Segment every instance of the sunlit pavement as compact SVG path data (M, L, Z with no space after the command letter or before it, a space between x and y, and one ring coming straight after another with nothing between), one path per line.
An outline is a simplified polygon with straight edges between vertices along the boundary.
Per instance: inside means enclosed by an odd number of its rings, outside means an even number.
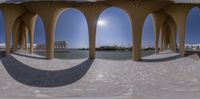
M17 62L6 60L9 56L6 58L1 58L2 62L0 64L0 99L64 99L68 98L73 99L137 99L199 99L200 95L200 63L198 55L193 54L183 58L179 57L178 53L173 53L169 51L165 51L157 55L153 55L145 57L139 62L135 62L131 60L117 60L95 59L91 64L85 74L84 71L81 71L84 75L74 82L70 84L65 82L64 78L72 73L66 73L66 76L58 77L58 82L63 80L62 85L54 87L57 82L53 81L48 85L53 85L50 87L37 87L44 84L45 80L50 80L46 78L41 78L44 76L39 76L29 72L25 75L20 75L17 71L24 71L30 68L23 67L25 68L20 67L20 70ZM18 62L23 63L23 66L31 67L33 72L42 71L47 71L47 76L54 71L58 71L67 70L76 66L88 60L86 59L68 60L62 59L47 60L37 55L31 55L24 53L20 53L18 54L13 54L9 57L17 60ZM32 80L25 78L29 76L33 78L43 80L38 86L36 84L30 85ZM12 64L12 68L8 67ZM27 82L29 83L23 83L23 81ZM75 78L78 75L74 75ZM86 66L90 64L85 64ZM16 74L17 76L13 75Z

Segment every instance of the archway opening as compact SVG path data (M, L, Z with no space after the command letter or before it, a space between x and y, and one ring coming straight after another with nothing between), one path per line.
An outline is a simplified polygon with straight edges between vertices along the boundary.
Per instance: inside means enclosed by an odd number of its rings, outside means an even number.
M199 40L200 32L200 27L199 29L200 23L200 18L199 20L200 14L200 9L197 7L195 7L191 9L188 15L186 25L185 43L185 48L186 52L192 53L196 52L195 53L200 51L200 38Z
M71 9L66 9L66 10L62 12L58 19L56 27L55 36L55 43L54 50L55 50L54 54L55 58L68 59L77 59L88 58L89 55L88 50L89 42L88 29L86 19L82 12L77 9L73 8L69 8Z
M200 38L199 40L200 32L199 34L200 30L200 27L199 29L200 23L200 18L199 20L200 15L200 11L199 8L195 7L192 9L191 9L190 13L188 15L186 26L186 33L185 35L186 39L185 37L186 50L200 50L200 45L199 45L200 43Z
M42 20L40 16L37 16L35 27L34 38L34 53L44 56L46 56L46 46L45 35L45 31L44 26Z
M99 17L97 24L96 41L96 56L97 58L106 59L117 60L132 59L132 53L131 49L132 43L132 37L131 26L129 17L127 13L121 9L113 7L112 7L103 11Z
M3 14L0 10L0 36L1 34L0 39L0 51L2 51L0 52L5 51L6 44L5 43L5 34L4 23Z
M142 46L141 53L142 57L148 56L154 54L154 48L155 50L154 45L154 38L155 40L154 35L154 30L153 23L152 19L150 15L148 15L145 20L144 22L142 36Z

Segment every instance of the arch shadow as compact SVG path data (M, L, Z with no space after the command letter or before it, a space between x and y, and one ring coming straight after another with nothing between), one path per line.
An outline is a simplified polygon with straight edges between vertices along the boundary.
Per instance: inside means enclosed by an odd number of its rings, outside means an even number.
M89 60L89 59L78 65L68 69L52 71L48 70L41 70L34 68L33 68L22 63L13 57L13 56L10 55L6 57L1 59L3 65L12 78L21 83L29 86L40 87L59 87L71 84L81 79L87 72L91 66L94 60Z

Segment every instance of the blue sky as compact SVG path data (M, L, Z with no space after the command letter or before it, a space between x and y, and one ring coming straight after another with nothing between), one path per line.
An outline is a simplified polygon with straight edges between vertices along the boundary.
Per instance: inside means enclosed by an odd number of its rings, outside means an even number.
M97 28L96 41L96 46L109 45L130 46L132 45L132 40L131 25L127 13L120 9L116 8L109 8L104 11L100 14L99 21L103 24L98 24ZM57 23L55 35L55 40L57 41L62 40L67 41L70 48L83 48L81 47L87 48L88 46L88 33L87 24L84 16L79 10L75 9L69 9L65 11L60 15L60 16ZM186 43L194 44L196 43L200 43L200 9L196 8L193 8L190 12L188 16L186 27ZM142 38L142 46L150 46L150 47L154 45L153 25L152 21L151 16L147 16L147 17L144 24ZM35 38L34 42L38 44L46 43L45 42L45 34L42 21L41 20L39 16L37 19L35 30ZM2 13L0 13L0 43L6 42L5 41L5 36Z

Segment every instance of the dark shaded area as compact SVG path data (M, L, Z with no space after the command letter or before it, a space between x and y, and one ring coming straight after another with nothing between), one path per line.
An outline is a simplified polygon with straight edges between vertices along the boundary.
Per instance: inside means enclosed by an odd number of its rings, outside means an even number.
M5 68L10 75L17 81L26 85L37 87L58 87L68 85L73 83L81 79L87 72L92 64L94 60L89 60L89 59L82 63L78 65L68 69L62 70L53 71L43 70L36 69L26 65L22 63L10 55L6 57L1 59L2 62Z
M200 57L200 51L186 51L185 56L187 56L194 55L194 54L198 55L199 59Z
M4 51L0 51L0 58L1 58L6 56L6 52Z

